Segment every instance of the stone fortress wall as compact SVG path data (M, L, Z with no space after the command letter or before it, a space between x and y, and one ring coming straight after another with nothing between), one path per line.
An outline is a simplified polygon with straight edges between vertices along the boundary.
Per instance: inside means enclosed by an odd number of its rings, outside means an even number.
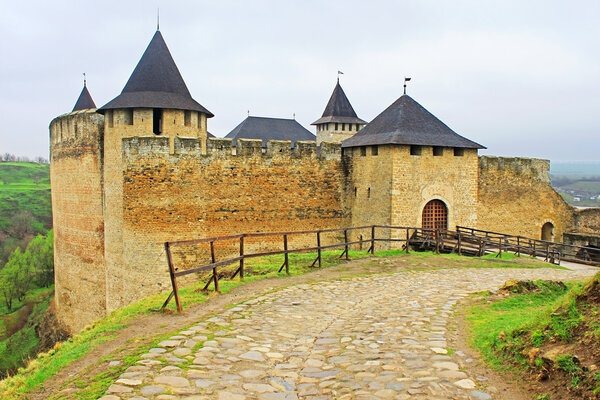
M541 232L544 224L549 223L553 226L553 241L562 241L563 233L574 228L574 211L550 185L549 170L550 161L541 159L482 156L479 160L479 189L477 213L478 217L477 228L492 231L534 238L542 238Z
M451 147L436 152L425 145L419 155L410 155L410 146L371 146L342 149L338 143L297 142L293 151L288 141L270 141L264 151L259 140L239 140L236 150L228 139L206 139L206 123L192 118L190 132L177 134L177 126L186 126L187 116L163 119L174 128L163 127L162 135L154 135L142 112L133 114L134 123L140 121L136 130L131 127L127 115L113 115L112 127L103 116L91 110L71 113L57 118L51 124L51 173L54 214L56 262L56 299L60 318L74 331L118 308L144 297L170 289L163 244L168 241L253 232L306 230L377 224L420 226L423 206L432 199L442 200L448 206L448 228L460 225L538 238L545 222L553 223L555 240L561 240L564 232L580 228L594 230L598 224L569 207L551 187L548 176L549 161L523 158L478 157L475 150L465 149L463 154L454 154ZM178 259L191 266L207 262L197 255L181 253ZM281 247L281 243L257 242L247 245L258 250ZM298 237L290 246L315 245L313 237ZM217 253L225 254L229 249L222 248Z

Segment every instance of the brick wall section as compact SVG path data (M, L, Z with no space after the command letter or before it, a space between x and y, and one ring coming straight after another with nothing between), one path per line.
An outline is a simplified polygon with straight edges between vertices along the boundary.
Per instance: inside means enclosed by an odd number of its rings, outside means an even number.
M51 122L50 127L51 158L50 169L54 234L55 268L55 300L59 317L73 332L79 331L88 323L104 316L106 312L105 295L104 240L101 146L103 131L103 117L93 111L85 110L60 116Z
M123 138L123 226L122 235L123 261L119 270L114 272L114 279L127 283L127 287L110 294L117 304L123 304L166 289L170 286L162 244L167 241L253 232L304 230L345 226L351 222L343 206L343 171L340 160L340 146L330 145L322 149L317 158L315 143L297 142L293 152L289 149L290 142L269 142L267 152L263 155L259 140L239 140L236 155L232 155L231 140L210 139L208 153L203 155L197 139L175 139L175 154L171 154L167 138L155 137ZM311 236L309 244L316 244Z
M551 186L549 176L549 161L540 159L495 157L486 156L479 159L479 198L477 228L533 238L541 238L542 226L547 222L554 224L554 241L562 241L563 232L570 230L573 223L573 210Z

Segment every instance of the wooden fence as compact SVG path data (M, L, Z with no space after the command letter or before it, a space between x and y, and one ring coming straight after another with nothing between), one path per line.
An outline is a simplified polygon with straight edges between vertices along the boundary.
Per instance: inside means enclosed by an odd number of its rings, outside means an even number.
M510 251L519 256L525 254L537 257L543 257L546 262L560 263L560 259L598 265L590 256L577 258L571 253L581 254L583 249L585 254L597 249L566 245L557 243L458 226L456 231L410 227L379 225L314 230L261 233L250 233L199 239L165 242L164 246L173 290L165 301L161 309L165 308L174 296L179 313L182 309L178 288L177 278L196 273L210 271L211 276L202 290L207 290L212 282L216 291L219 291L219 277L218 268L230 265L238 265L231 279L238 275L242 279L244 275L244 263L245 259L275 255L283 255L282 264L277 271L289 273L289 254L313 252L318 253L310 267L322 267L322 250L344 248L339 257L348 260L350 246L368 244L367 253L374 254L376 242L399 243L401 248L408 253L411 247L417 250L433 250L437 253L448 253L455 252L462 255L482 256L486 254L497 253L498 258L503 252ZM172 251L174 247L190 246L209 243L210 262L189 269L181 270L174 262ZM278 239L281 246L279 250L247 252L246 239ZM239 242L239 252L234 256L228 256L217 260L215 248L219 242ZM288 245L290 239L300 235L314 235L314 246L290 249ZM340 239L343 235L343 241L334 243L323 244L323 234L339 233ZM356 231L367 231L371 234L366 239L360 234L359 239L351 240L350 235ZM563 252L566 248L571 249L569 253Z

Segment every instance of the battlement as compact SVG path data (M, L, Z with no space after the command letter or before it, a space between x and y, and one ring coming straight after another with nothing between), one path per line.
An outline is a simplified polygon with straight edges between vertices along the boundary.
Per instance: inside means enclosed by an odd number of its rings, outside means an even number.
M49 127L50 135L50 143L52 147L68 141L70 146L74 140L81 141L89 141L90 139L94 142L98 142L98 133L103 131L104 116L97 113L95 109L86 109L64 114L59 116L52 120Z
M549 173L550 164L550 160L531 158L517 157L480 156L479 161L480 171L483 172L494 170L503 171L507 173L513 173L519 176L527 176L549 184L550 180Z
M315 141L297 141L294 148L291 148L291 141L277 140L268 140L266 149L262 148L262 139L237 139L237 147L233 147L232 139L224 138L208 138L205 151L203 152L201 140L197 138L185 138L177 137L173 139L174 144L172 152L168 136L143 136L122 138L122 150L124 158L139 156L161 155L175 157L199 157L211 159L240 158L250 158L257 157L271 159L277 158L302 159L312 159L326 161L341 160L341 144L323 142L318 149Z

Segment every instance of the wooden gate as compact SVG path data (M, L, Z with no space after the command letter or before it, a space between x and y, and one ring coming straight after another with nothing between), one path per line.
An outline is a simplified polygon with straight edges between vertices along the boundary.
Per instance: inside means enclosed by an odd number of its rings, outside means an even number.
M444 202L436 199L428 202L425 206L422 213L422 228L431 229L436 229L447 230L447 208Z

